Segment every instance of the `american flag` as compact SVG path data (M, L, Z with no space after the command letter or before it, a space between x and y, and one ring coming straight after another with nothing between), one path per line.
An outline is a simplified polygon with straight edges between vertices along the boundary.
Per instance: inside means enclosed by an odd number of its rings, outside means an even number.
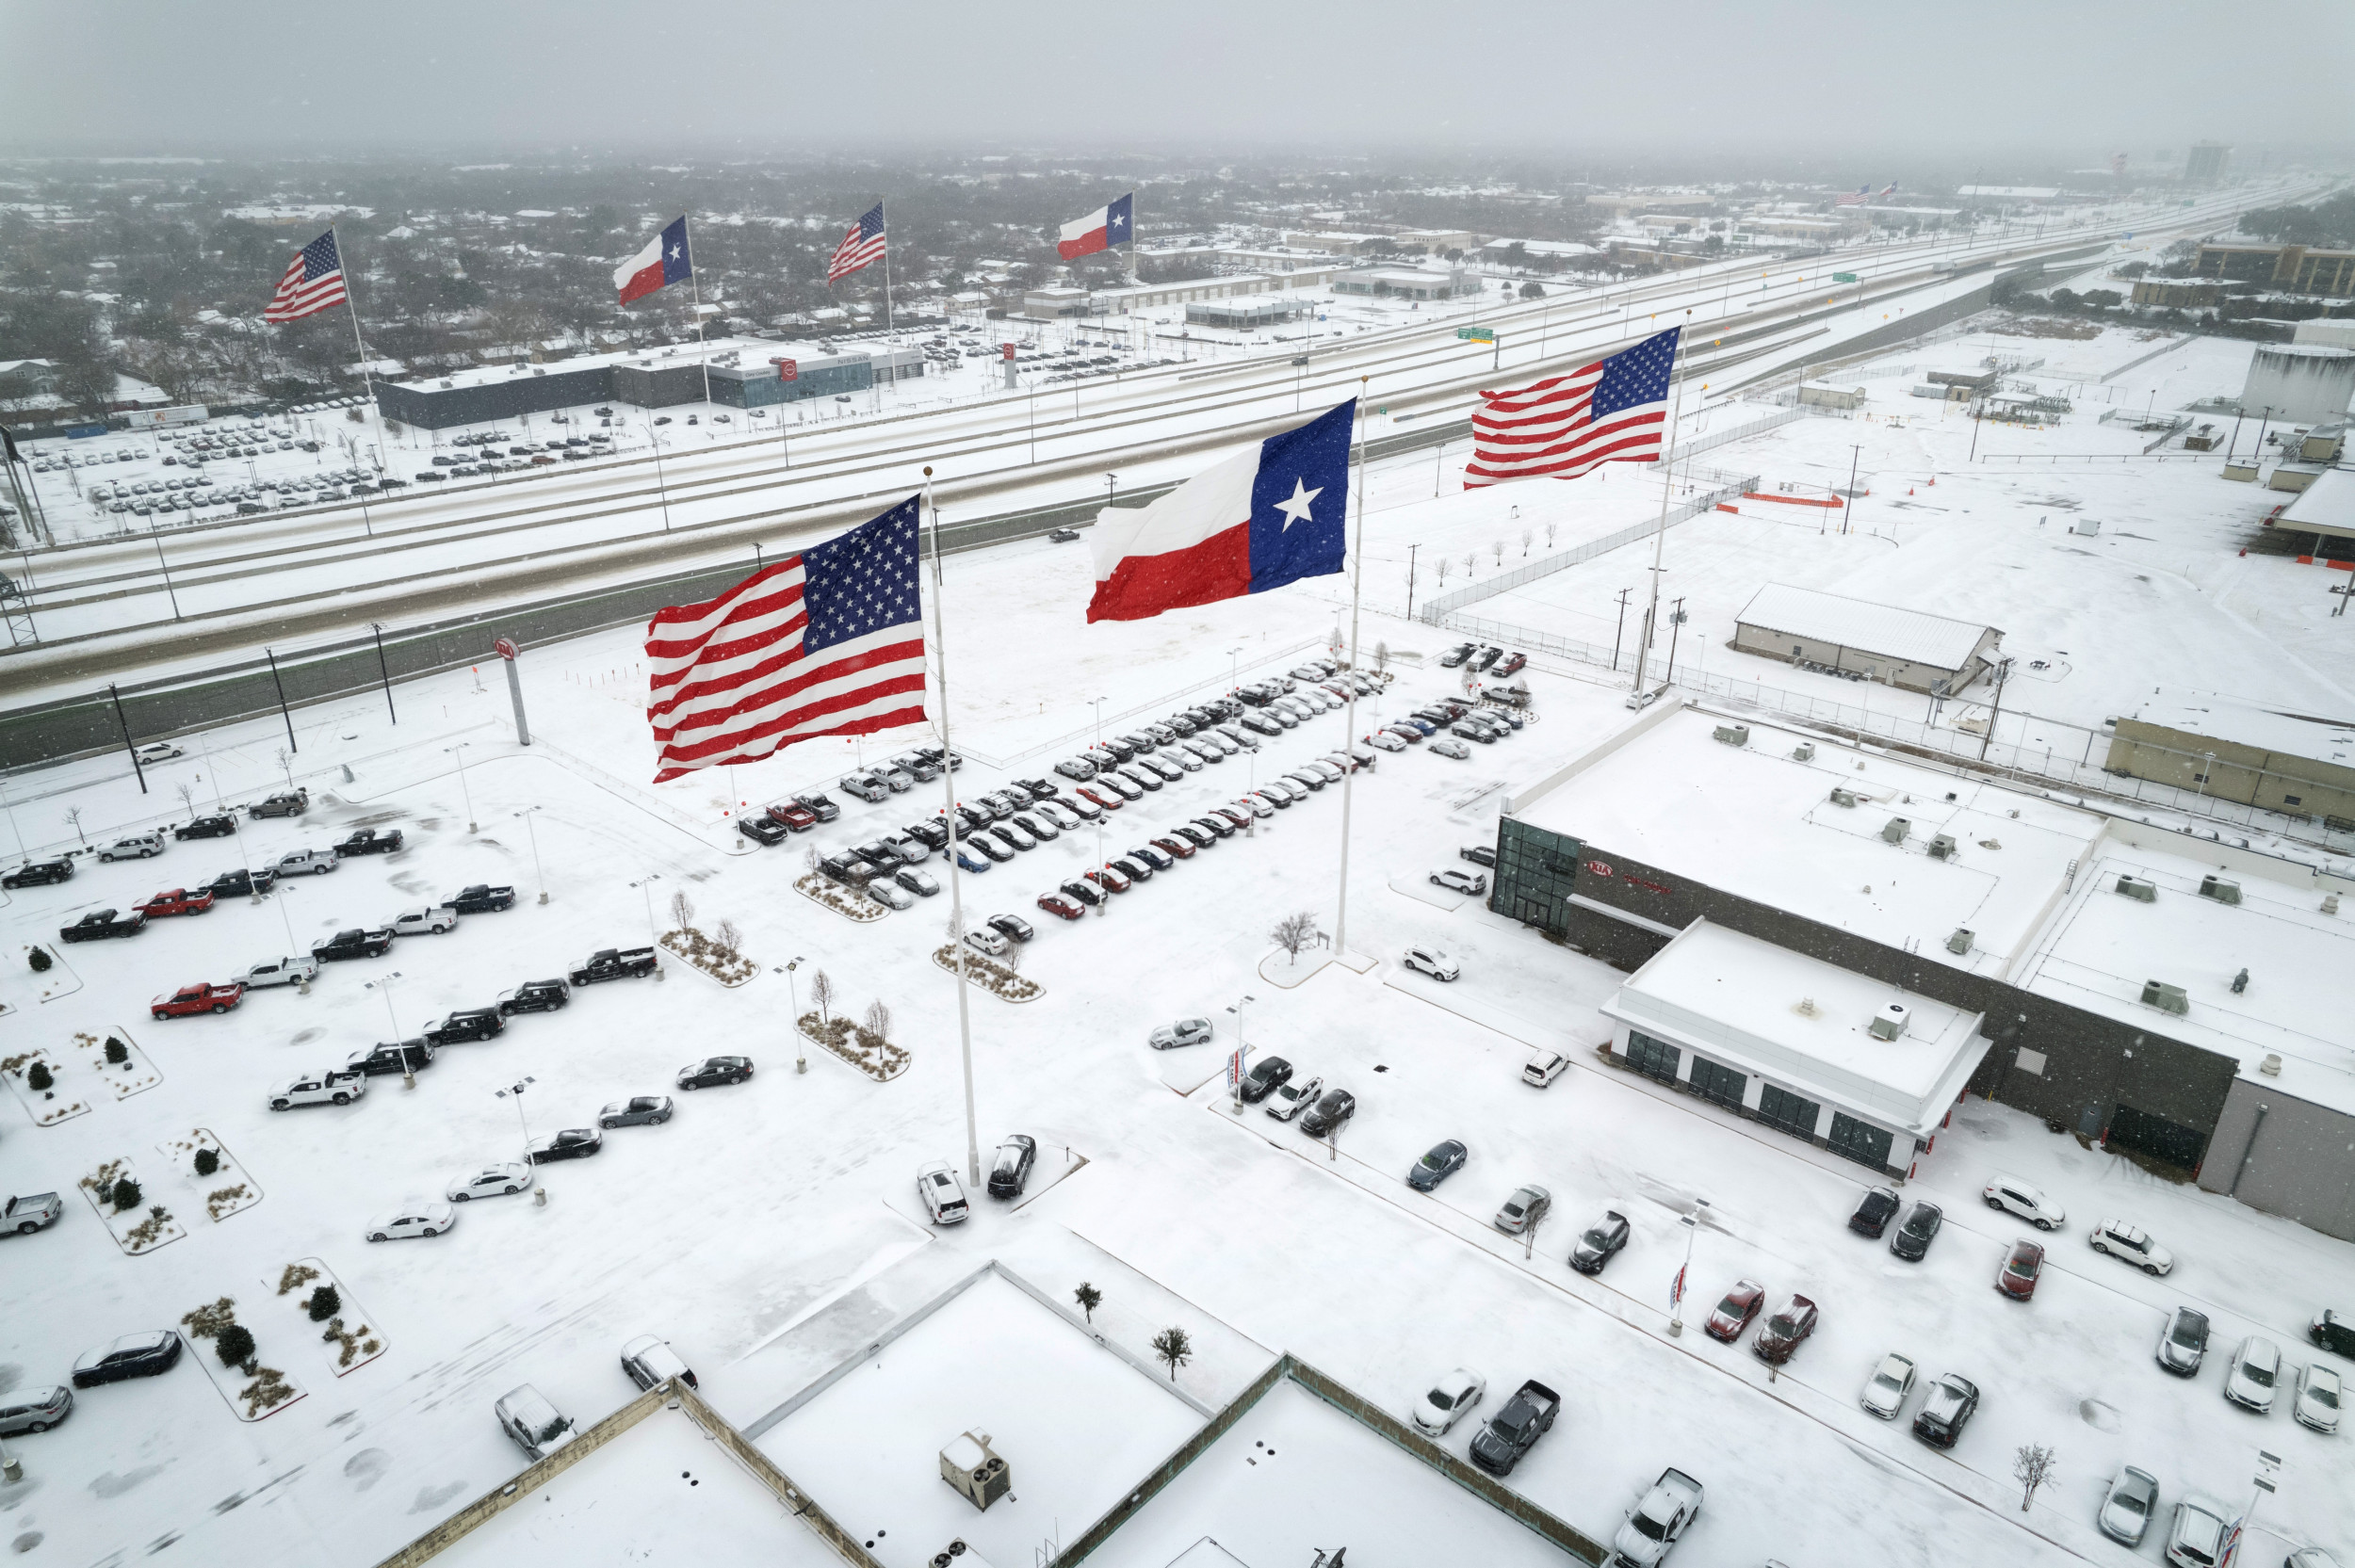
M1873 191L1869 186L1861 186L1854 194L1844 194L1835 198L1835 206L1861 205L1873 201L1886 199L1893 193L1894 186L1893 182L1877 192Z
M924 721L925 658L918 568L918 497L913 495L869 522L755 573L709 602L660 609L649 625L645 646L650 671L649 719L660 753L657 784L706 767L759 761L796 742L821 736L867 734Z
M1574 478L1607 461L1657 461L1660 456L1671 378L1681 329L1672 329L1571 373L1514 391L1482 392L1483 404L1473 416L1475 452L1464 474L1467 488L1528 477Z
M885 252L884 204L880 202L850 226L829 263L827 280L830 284L883 257Z
M263 315L266 322L293 321L329 309L347 300L345 281L332 228L299 251L281 280Z

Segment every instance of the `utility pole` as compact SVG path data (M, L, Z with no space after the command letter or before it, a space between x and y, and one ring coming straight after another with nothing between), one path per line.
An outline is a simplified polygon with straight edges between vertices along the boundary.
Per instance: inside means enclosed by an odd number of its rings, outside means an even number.
M1985 761L2000 715L2000 705L2004 686L2012 659L2005 656L1998 663L1996 687L1987 732L1983 737L1980 760Z
M1846 493L1846 504L1843 509L1843 535L1849 532L1857 497L1856 483L1859 461L1860 457L1860 444L1852 444L1852 462L1851 482Z
M382 628L380 622L370 622L370 626L373 633L380 660L380 672L387 703L389 718L394 724L398 722L389 678L389 671L382 642Z
M266 657L269 664L286 729L290 752L300 752L291 722L291 718L283 685L283 679L275 661L274 651L266 647Z
M1416 555L1419 550L1419 544L1410 544L1410 558L1405 618L1411 621L1413 617L1412 606L1415 587Z
M1672 604L1671 624L1672 628L1671 650L1663 685L1673 685L1673 671L1681 622L1685 618L1681 606L1685 599L1680 595Z
M1632 590L1632 587L1621 590L1618 598L1618 614L1615 634L1614 655L1611 669L1616 673L1623 638L1625 615Z
M144 779L144 771L137 749L132 740L118 690L114 683L109 683L109 690L126 749L132 759L142 795L149 793Z

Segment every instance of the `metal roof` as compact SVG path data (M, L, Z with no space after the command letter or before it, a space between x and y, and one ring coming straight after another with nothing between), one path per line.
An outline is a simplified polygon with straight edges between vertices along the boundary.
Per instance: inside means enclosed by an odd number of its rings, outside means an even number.
M2298 495L2270 525L2277 529L2292 533L2317 533L2343 539L2355 537L2355 471L2333 468L2323 470L2307 489Z
M1767 584L1760 590L1738 618L1742 624L1788 634L1807 640L1832 643L1906 662L1956 671L1963 669L1990 627L1783 584Z

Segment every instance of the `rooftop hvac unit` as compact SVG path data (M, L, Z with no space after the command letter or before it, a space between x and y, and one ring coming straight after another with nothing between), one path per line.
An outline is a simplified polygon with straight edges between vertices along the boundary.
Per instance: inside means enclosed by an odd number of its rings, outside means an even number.
M1815 749L1812 743L1803 742L1794 749L1792 755L1794 760L1802 763L1811 761L1815 754Z
M2321 906L2321 912L2328 915L2337 915L2339 908L2340 896L2336 893L2331 893L2324 896Z
M1874 1037L1885 1041L1895 1041L1906 1033L1909 1018L1909 1010L1904 1004L1892 1002L1880 1009L1869 1024L1869 1031Z
M2203 877L2199 892L2201 896L2229 905L2238 905L2241 901L2241 890L2238 883L2211 874Z
M1852 808L1857 804L1858 797L1854 791L1843 788L1833 788L1829 797L1831 803L1839 806Z
M1902 844L1911 826L1909 820L1901 816L1894 816L1888 820L1881 832L1881 836L1885 842L1892 844Z
M2078 518L2072 525L2072 533L2079 536L2098 536L2101 530L2101 523L2097 520L2086 518Z
M2154 980L2146 980L2140 998L2142 1003L2180 1016L2188 1013L2187 993L2182 986L2167 984Z
M2147 903L2155 903L2155 884L2149 881L2122 874L2117 881L2114 891L2120 895Z
M994 1454L987 1432L975 1429L966 1431L939 1452L941 1477L983 1511L1010 1491L1010 1467L1004 1459Z
M930 1568L990 1568L987 1563L973 1547L960 1538L952 1540L945 1549L934 1555L929 1560Z
M2282 1070L2282 1059L2279 1054L2269 1053L2262 1059L2257 1070L2263 1075L2279 1077Z
M1951 834L1941 833L1934 836L1926 851L1931 857L1942 860L1951 860L1957 852L1957 843Z
M1973 947L1975 933L1967 928L1957 928L1946 942L1947 951L1957 956L1967 955Z
M1749 728L1745 724L1717 725L1713 730L1713 738L1722 743L1736 747L1746 746L1749 736Z

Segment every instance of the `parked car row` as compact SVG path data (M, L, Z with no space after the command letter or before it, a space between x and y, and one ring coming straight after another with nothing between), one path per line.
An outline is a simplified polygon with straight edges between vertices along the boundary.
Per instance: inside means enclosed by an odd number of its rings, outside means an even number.
M918 1192L931 1221L936 1225L958 1224L970 1217L971 1209L964 1185L950 1163L936 1160L920 1167L916 1179ZM1015 1132L1003 1139L994 1152L985 1185L992 1198L1010 1199L1022 1196L1034 1168L1039 1145L1031 1136Z

